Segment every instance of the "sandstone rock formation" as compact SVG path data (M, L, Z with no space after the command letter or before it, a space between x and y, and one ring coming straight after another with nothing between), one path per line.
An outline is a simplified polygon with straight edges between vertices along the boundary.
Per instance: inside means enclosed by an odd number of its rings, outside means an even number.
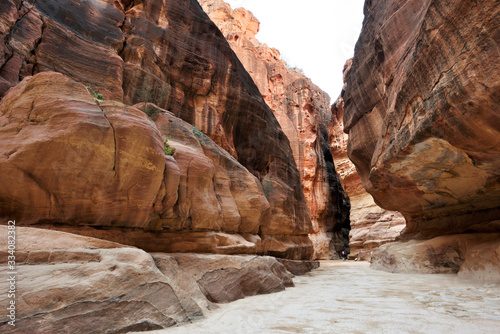
M277 260L284 265L288 271L294 275L304 275L309 272L320 267L320 262L318 261L309 261L305 260L299 261L295 260L279 259Z
M500 229L500 122L499 114L500 74L498 59L499 49L498 44L500 4L495 1L479 2L469 1L440 2L429 0L425 1L406 1L366 2L364 27L356 47L352 68L347 77L344 120L345 130L349 133L348 154L356 166L364 186L381 207L402 212L408 222L402 236L407 239L427 239L441 235L469 233L498 233Z
M199 0L203 8L217 25L258 87L266 102L272 110L291 144L295 161L299 170L304 192L311 216L314 230L309 236L313 242L315 253L314 257L323 259L338 258L338 253L348 246L349 214L349 202L339 182L328 143L329 130L328 125L331 119L330 108L330 97L301 73L299 69L288 67L285 61L281 59L279 51L259 42L255 36L259 30L259 22L252 13L243 8L233 10L230 5L221 0Z
M172 254L152 253L159 268L165 275L170 276L172 260L181 270L196 281L204 295L213 303L226 303L249 296L282 291L287 287L293 286L292 275L286 270L285 266L272 257L248 256L235 256L188 254Z
M344 107L344 97L346 85L345 84L341 94L332 106L332 121L330 124L330 140L331 149L338 174L344 189L348 195L351 205L351 213L350 218L351 230L349 236L349 247L350 251L349 258L363 260L370 260L372 252L381 245L396 240L405 225L405 219L399 212L393 211L387 211L376 205L371 195L366 192L361 183L361 180L354 165L347 155L347 148L348 136L344 131L343 121ZM344 69L344 82L352 64L352 58L346 62Z
M8 319L4 311L0 320L0 330L4 333L30 332L35 333L102 333L106 332L121 333L161 329L202 317L206 311L218 307L211 301L226 302L247 296L284 290L285 286L292 286L291 276L282 264L272 257L244 256L206 256L195 254L154 254L154 259L142 250L107 241L61 232L25 227L17 227L16 232L16 327L7 324ZM3 250L0 254L0 263L5 267L8 253ZM5 306L9 301L7 294L1 294L0 303ZM1 248L7 250L7 238L1 238L0 243ZM1 281L0 288L4 291L8 290L7 281ZM0 233L7 236L7 226L0 226ZM224 289L219 288L221 283L228 284Z
M178 150L179 158L186 163L193 160L192 170L208 174L191 182L176 170L175 163L164 156L162 137L137 110L106 102L99 108L81 86L67 120L62 116L66 114L65 97L54 87L44 90L51 108L58 107L59 115L55 118L47 111L26 122L6 116L12 113L13 94L20 94L20 88L9 93L2 101L2 130L20 137L1 147L4 159L26 159L14 167L7 167L37 192L31 197L22 194L20 188L11 187L17 182L14 177L7 182L9 203L2 202L1 216L19 214L23 223L41 223L49 226L55 223L84 226L106 226L102 236L119 226L126 226L128 232L150 233L162 225L180 225L192 230L238 230L239 219L234 204L242 209L242 231L259 234L271 254L296 258L311 257L311 243L307 236L313 229L298 173L289 143L272 113L263 100L257 88L218 30L194 0L114 1L90 1L72 0L70 4L56 0L32 2L14 0L2 2L0 65L0 96L27 77L40 72L56 71L88 86L90 91L108 100L123 101L126 105L151 102L193 125L226 151L257 178L258 184L249 175L252 203L243 203L244 197L229 199L228 204L219 208L217 203L225 202L226 198L206 197L199 198L197 192L177 194L179 199L195 203L199 210L186 211L186 207L174 207L175 214L163 214L176 204L174 189L164 182L177 182L181 185L201 182L205 191L210 187L209 175L218 175L226 196L231 191L227 186L246 187L226 180L216 169L204 164L210 157L197 160L199 156L191 152ZM59 177L43 174L47 167L35 171L33 156L38 150L52 152L41 159L41 165L60 171ZM229 237L204 234L198 237L214 247L214 241L229 245L234 241ZM47 124L58 127L62 132L48 134L39 127ZM32 107L26 105L20 113L19 117L28 117ZM222 210L229 225L220 227ZM33 102L33 109L44 108L44 102ZM72 117L74 121L64 134L64 126ZM185 242L188 248L197 243L193 238ZM207 212L199 208L204 205L197 200L207 201ZM179 218L180 222L164 222L174 216ZM83 196L78 189L71 186L83 184ZM97 203L91 210L83 209L87 204ZM254 193L263 189L265 199ZM28 148L31 155L25 155L22 146ZM245 244L244 238L239 238L236 243ZM260 205L255 215L249 212ZM18 127L27 129L16 134ZM255 225L260 216L260 229ZM164 196L160 203L157 195Z
M374 252L372 259L372 268L394 272L417 273L457 273L459 277L473 280L477 282L499 284L500 280L500 234L496 233L465 234L441 236L428 240L413 240L406 242L397 242L384 245Z
M36 333L53 333L66 331L73 333L102 333L108 331L120 332L159 329L187 321L196 314L201 315L201 308L193 303L183 305L169 283L169 279L160 273L150 255L141 250L101 240L72 235L66 233L29 228L17 227L16 278L16 327L7 324L6 313L1 314L0 326L2 333L29 332ZM9 302L7 294L0 296L2 306ZM6 249L6 237L0 241L2 249ZM3 235L7 235L7 227L0 226ZM6 263L7 256L2 256L2 264ZM1 281L2 292L7 283Z
M86 87L58 73L45 72L26 79L12 90L0 103L1 120L4 125L0 130L3 158L0 162L0 177L4 186L0 191L0 211L4 217L14 217L23 225L37 225L133 245L149 251L176 252L208 252L229 254L244 253L267 253L290 258L306 258L312 256L312 247L306 236L261 235L260 232L273 228L265 219L269 214L270 206L258 179L210 139L187 123L153 105L141 104L137 106L156 112L156 124L141 110L111 101L99 101L93 98ZM163 138L170 138L169 144L176 149L174 157L165 155Z

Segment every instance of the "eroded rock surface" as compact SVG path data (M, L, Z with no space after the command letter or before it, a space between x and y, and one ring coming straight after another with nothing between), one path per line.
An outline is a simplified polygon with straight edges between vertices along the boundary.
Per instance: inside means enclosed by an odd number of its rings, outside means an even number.
M469 232L498 232L500 215L500 123L499 108L500 80L498 59L499 49L498 44L500 3L494 2L457 1L444 3L429 0L425 1L408 1L366 2L364 27L356 47L352 68L347 77L344 121L345 129L349 134L348 154L358 169L363 185L381 207L402 212L407 220L406 237L430 237L446 234Z
M152 256L142 250L103 240L61 232L27 227L16 227L16 327L9 326L6 312L0 320L1 333L31 332L36 333L102 333L106 332L121 333L159 329L200 318L208 311L218 307L213 302L229 302L246 296L281 291L293 285L292 276L279 261L271 257L156 253ZM0 254L0 263L6 266L8 253L4 250ZM6 305L10 300L6 293L0 297L1 305ZM0 240L1 249L7 250L7 237ZM0 282L1 291L8 291L8 282ZM0 226L0 233L7 236L7 226Z
M52 333L68 331L74 333L102 333L107 331L124 332L128 330L147 330L165 328L188 320L196 314L201 315L201 307L184 307L169 283L168 279L157 269L151 256L141 250L102 240L73 235L68 233L23 227L17 227L16 234L16 312L16 327L8 326L5 312L0 321L0 327L3 333L27 332L38 333ZM9 301L6 294L1 294L1 302L4 306ZM1 235L7 235L7 226L0 226ZM0 241L3 249L7 249L6 237ZM7 291L7 282L1 282L2 291ZM7 257L5 252L2 257L2 262L6 264Z
M288 271L294 275L304 275L309 272L320 267L320 261L295 260L279 259L277 260L284 265Z
M249 296L282 291L287 287L293 286L292 276L287 270L284 265L280 263L273 257L208 255L194 254L170 254L152 253L153 256L161 271L168 275L170 266L163 268L162 264L173 260L183 272L192 277L208 300L215 303L226 303Z
M348 135L344 131L343 117L344 113L344 97L346 85L345 83L341 94L332 106L332 121L330 124L330 136L329 140L337 171L343 187L348 195L351 204L350 221L351 229L349 235L349 258L363 260L370 260L372 252L381 245L396 240L407 223L401 213L394 211L385 210L377 205L374 201L372 196L366 192L362 185L360 177L355 166L348 157L347 152ZM344 83L352 64L352 58L346 62L343 70L344 76Z
M8 88L15 86L24 78L40 72L56 71L88 86L90 91L103 96L104 100L122 101L129 105L146 102L154 103L193 125L226 151L258 179L269 207L241 225L248 229L261 216L261 237L267 240L267 244L281 246L276 254L283 254L287 249L294 248L292 257L310 257L311 243L306 236L313 230L299 175L289 143L272 113L263 100L257 88L217 28L194 0L117 1L113 2L96 0L88 1L72 0L70 4L58 0L30 2L18 0L3 2L0 35L3 42L0 51L0 94L4 95ZM152 208L149 204L174 205L172 196L163 203L155 202L159 190L173 193L172 187L162 186L164 171L175 164L164 164L163 144L158 132L152 134L150 149L146 149L148 134L135 145L127 140L130 131L142 132L127 122L132 128L119 133L105 125L106 118L88 126L105 148L108 160L89 162L97 168L80 168L84 180L88 174L106 185L89 193L84 199L101 200L110 191L119 203L103 203L106 209L97 205L91 216L100 210L111 210L116 217L106 217L103 224L119 226L130 213L133 217L125 225L149 229L154 220L147 216ZM29 201L51 202L50 207L43 203L47 224L62 217L68 223L74 218L66 212L56 212L49 207L57 208L63 199L52 195L42 188ZM130 164L148 174L148 168L156 170L154 177L145 182L129 183L114 175L125 171L119 163ZM193 210L195 229L217 223L213 211L217 205L213 198L205 197L208 215L202 210ZM194 161L192 168L201 172L203 167L208 175L198 179L206 190L210 183L207 176L216 172L189 153L179 151L179 158L184 161ZM235 230L238 223L233 203L221 208L228 217L229 230ZM119 154L114 161L113 133L117 139L118 152L146 154L143 160L126 159ZM84 214L75 218L79 224L101 224ZM121 112L109 111L109 122L120 122ZM189 214L179 208L178 216L190 225ZM38 177L34 171L35 179L23 175L27 183L39 183ZM76 152L96 151L79 145ZM9 213L25 209L9 205ZM81 207L77 201L73 201L68 210ZM75 171L64 167L65 178ZM98 115L98 107L93 105L91 115ZM103 109L121 108L103 103ZM193 200L198 194L192 193L185 195ZM128 192L136 192L136 200L129 196ZM144 126L146 119L135 119ZM147 179L139 175L134 181ZM37 217L31 217L25 221L35 221ZM39 212L39 205L30 206ZM179 175L179 183L183 182L183 175ZM47 180L50 187L55 180ZM69 182L80 182L74 177ZM44 161L51 163L51 156ZM7 156L14 152L9 148ZM198 209L203 205L196 201Z
M3 158L0 162L2 184L0 211L4 217L15 217L21 225L33 225L61 230L136 246L149 251L176 252L202 252L232 254L258 254L267 253L288 258L309 258L312 254L312 247L306 235L286 236L287 229L277 236L260 235L261 231L269 228L270 206L259 180L228 153L191 125L149 103L136 105L148 112L156 112L156 124L140 109L111 101L100 101L92 97L86 87L58 73L45 72L26 79L12 90L0 103L3 125L1 130ZM166 155L164 141L167 137L175 152L174 157Z
M258 87L260 92L278 120L291 145L295 162L299 170L303 189L311 216L314 232L309 234L314 246L314 258L328 259L337 258L340 251L348 246L349 214L349 201L340 184L328 143L329 132L328 125L331 119L330 106L330 97L301 73L300 69L288 67L277 50L259 42L256 38L260 23L252 13L243 8L232 9L230 5L221 0L199 0L203 8L217 25Z
M442 236L427 240L413 240L406 242L397 242L384 245L373 253L371 266L376 269L394 272L419 273L457 273L459 277L465 278L484 283L500 284L500 234L494 233L484 234L478 233L476 234L463 234Z

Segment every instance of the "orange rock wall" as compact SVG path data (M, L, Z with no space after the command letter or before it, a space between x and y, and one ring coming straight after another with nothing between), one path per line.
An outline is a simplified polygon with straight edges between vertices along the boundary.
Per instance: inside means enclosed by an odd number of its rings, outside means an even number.
M494 1L481 2L457 1L444 3L429 0L425 1L408 1L366 2L364 27L357 44L351 70L347 76L345 99L344 126L349 135L348 154L358 169L363 185L381 207L402 212L407 220L406 237L430 237L446 234L470 232L494 232L499 230L500 210L500 119L499 115L500 69L498 62L499 46L494 36L498 36L500 4Z
M56 71L88 86L89 90L103 95L105 100L121 101L128 105L145 102L151 102L198 128L233 157L257 179L270 209L256 210L242 226L254 225L261 218L259 236L275 248L278 256L309 257L311 243L307 237L313 228L296 166L289 143L251 78L231 50L227 42L196 1L85 1L73 0L70 5L64 1L53 0L32 4L13 0L1 3L0 36L3 41L0 52L0 92L2 96L25 77L41 72ZM175 191L162 183L162 172L170 167L163 167L161 134L151 132L139 141L148 150L139 153L141 146L128 140L130 133L138 130L147 120L124 116L112 109L106 119L101 115L86 128L85 122L81 122L81 131L96 132L96 142L105 141L106 161L87 161L98 148L78 144L80 133L66 134L69 145L79 145L77 151L87 154L84 165L77 166L82 178L101 180L106 185L99 189L85 186L84 199L70 191L66 199L70 204L62 208L63 199L48 192L46 185L60 187L83 181L49 179L42 185L33 165L26 162L26 170L18 171L27 183L38 189L37 194L24 203L13 201L3 205L2 216L22 212L23 217L34 216L25 222L77 224L110 226L124 224L132 228L149 226L158 218L147 216L152 207L146 207L157 189L173 195ZM198 206L197 200L203 200L211 214L207 215L205 211L188 211L180 205L176 213L180 226L188 228L221 231L218 213L222 210L233 230L238 223L234 210L216 205L225 199L198 198L196 193L185 197ZM205 165L195 158L196 163L185 168L205 168L206 176L195 181L186 180L174 170L169 177L191 184L199 181L205 190L210 188L210 175L217 175L217 168ZM85 112L93 116L104 113L87 99L81 116L78 107L69 117L88 119ZM129 166L155 170L155 177L150 180L147 172L137 179L126 180L126 175L135 176L134 170L127 171ZM55 146L52 155L41 162L49 165L58 157L57 146L49 139L43 145ZM140 153L151 159L143 164L131 156ZM5 198L15 198L17 190L9 187ZM74 170L68 170L63 163L62 174L75 177ZM15 149L3 145L7 158ZM161 205L172 205L175 196L164 201ZM133 154L127 159L114 152L123 152ZM137 201L130 197L132 190L138 190ZM91 209L79 202L98 203ZM179 158L184 161L194 160L185 156L179 151ZM224 180L226 188L239 187ZM106 211L111 211L97 221L95 217ZM4 113L12 113L10 107L4 104ZM112 127L123 120L123 129ZM74 159L68 155L63 158L70 164ZM66 106L56 104L61 113ZM100 202L109 195L111 202ZM240 215L249 215L247 207ZM233 199L242 206L242 199ZM45 121L53 116L48 112ZM44 210L45 219L38 213ZM42 134L49 137L60 134ZM54 206L63 212L54 212ZM211 236L212 249L215 237Z
M310 237L314 245L316 258L327 259L338 256L339 252L348 246L347 234L349 229L349 202L340 184L335 168L328 142L329 131L328 126L331 120L330 105L330 97L306 77L297 69L288 68L286 62L281 59L279 51L259 42L255 36L259 30L259 22L252 13L243 8L233 9L222 0L199 0L203 8L217 25L257 85L262 95L279 122L292 147L294 159L299 170L304 192L311 216L314 230Z
M496 1L409 1L366 1L363 30L357 43L351 69L348 74L344 100L344 127L349 136L348 155L355 164L364 187L381 207L402 212L408 223L401 236L401 242L385 245L372 256L375 267L393 271L437 272L450 269L474 279L497 282L499 269L498 254L498 238L500 230L500 116L500 75L498 38L500 31L500 3Z
M343 119L344 109L344 101L343 96L345 92L344 89L339 97L332 106L332 121L330 124L330 143L337 171L343 186L350 199L351 207L351 213L350 218L351 230L349 236L350 258L356 258L360 260L370 260L373 251L383 244L396 240L407 223L400 212L384 210L375 203L372 196L366 192L361 183L361 180L355 166L347 156L347 150L348 136L344 131ZM352 63L352 58L346 62L344 69L344 81Z

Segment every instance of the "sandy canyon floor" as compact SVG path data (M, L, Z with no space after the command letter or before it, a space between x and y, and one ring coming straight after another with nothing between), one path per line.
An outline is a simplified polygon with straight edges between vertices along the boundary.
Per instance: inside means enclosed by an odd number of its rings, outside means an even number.
M295 278L295 287L280 293L250 297L228 304L223 305L203 319L190 324L159 331L147 332L156 334L189 333L229 333L233 334L262 333L417 333L496 333L500 333L500 286L479 284L458 279L455 275L438 275L394 274L370 269L367 262L341 261L328 261L320 263L322 267L305 276Z

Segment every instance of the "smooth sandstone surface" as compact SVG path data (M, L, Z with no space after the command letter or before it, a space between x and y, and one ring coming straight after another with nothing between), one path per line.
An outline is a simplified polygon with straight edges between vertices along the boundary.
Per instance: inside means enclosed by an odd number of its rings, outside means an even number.
M285 231L276 236L265 235L271 208L259 180L228 153L191 125L151 104L139 104L133 108L114 101L100 101L94 98L86 87L58 73L43 72L31 78L27 78L12 90L0 103L1 119L4 125L0 130L2 158L0 164L2 182L0 212L3 217L14 217L20 224L56 229L131 245L150 251L237 254L269 254L296 259L312 257L312 246L306 235L288 236ZM173 156L165 156L163 139L168 139L175 152ZM156 111L155 124L140 108Z
M142 250L103 240L62 232L26 227L16 227L16 327L8 325L6 312L0 320L0 330L4 333L105 333L125 333L138 330L143 331L169 327L182 322L189 322L202 317L218 306L213 302L224 303L256 294L277 292L293 285L292 276L279 261L271 257L156 253L152 256ZM5 267L7 263L7 252L1 251L0 261ZM0 303L5 306L10 300L6 293L0 296ZM0 282L0 291L8 291L8 281ZM7 238L1 238L0 247L7 250ZM0 233L7 236L7 226L0 226Z
M445 333L450 332L464 334L475 333L496 334L500 325L500 315L497 308L500 303L500 289L498 285L484 284L458 279L456 275L444 274L429 275L421 274L395 274L371 269L367 262L322 261L320 268L305 276L295 278L295 287L280 293L243 299L221 307L213 312L205 320L150 333L161 334L188 333L210 334L293 333L374 333L378 334L393 333Z
M16 327L8 326L5 312L2 316L0 327L3 333L29 332L34 333L52 333L68 331L72 333L102 333L108 330L119 332L164 328L189 319L192 314L188 314L179 300L166 277L159 271L150 255L139 249L127 247L110 242L61 232L43 230L25 227L17 227L16 232ZM1 299L2 306L8 302L7 294L2 294ZM1 235L7 235L7 227L0 226ZM1 282L1 291L7 291L7 282ZM6 239L2 238L0 245L6 250ZM6 254L2 254L2 262L6 263Z
M372 268L393 272L416 273L458 273L459 277L468 278L477 282L500 284L500 234L465 234L441 236L428 240L414 240L406 242L398 242L386 244L374 252L371 261Z
M269 206L262 216L260 236L269 244L281 246L276 255L291 247L293 251L287 257L310 258L312 244L306 236L313 230L299 175L289 143L272 112L266 104L254 83L217 28L194 0L168 1L158 0L143 2L93 0L89 1L72 0L69 6L67 2L56 0L32 3L14 0L2 3L2 17L0 21L0 38L3 42L0 51L0 95L4 97L8 89L17 85L23 79L40 72L57 71L89 87L91 91L103 95L105 101L121 101L128 105L149 102L172 112L174 116L189 122L225 150L258 179ZM151 196L159 194L142 183L124 184L116 177L108 189L94 190L88 197L95 201L106 196L99 192L119 191L120 203L106 203L106 208L113 207L115 217L107 217L105 222L119 225L129 215L137 216L130 224L144 226L152 223L148 216ZM153 149L141 153L155 155L157 160L139 161L121 159L116 163L137 164L139 169L155 169L158 173L150 181L153 188L162 183L161 169L163 169L162 142L155 131ZM96 128L95 139L105 141L104 146L112 146L113 132L109 127L103 128L105 119L88 127ZM216 204L213 198L205 197L209 221L200 221L198 227L215 223L213 209ZM94 173L97 180L113 179L114 171L86 168L84 173ZM42 188L30 201L50 202L57 207L57 197L51 198ZM233 204L229 203L223 209L233 227L238 224ZM136 201L124 194L146 187ZM123 140L116 143L125 145L123 151L141 149ZM54 212L54 216L64 216L66 221L74 218L65 212ZM137 127L116 134L120 138L124 138ZM109 150L107 164L113 165L113 150ZM110 122L123 115L110 111ZM184 161L190 161L188 153L179 151L179 157L184 156ZM194 215L204 220L206 214L199 210ZM208 179L199 178L205 188L209 186ZM88 217L77 217L77 221L89 221ZM201 161L192 167L201 171ZM124 207L127 201L131 203L130 211ZM149 136L144 132L143 145ZM63 159L76 160L66 154ZM37 183L28 176L26 182ZM37 217L28 217L32 222ZM73 205L79 207L78 200Z
M299 171L305 197L311 216L314 232L309 234L314 246L314 258L326 259L337 258L339 253L348 246L349 216L349 201L339 181L328 142L329 132L328 125L331 121L330 104L330 97L318 87L297 68L290 68L282 58L279 51L259 42L256 37L260 23L251 12L243 8L232 9L230 5L221 0L199 0L204 10L219 28L242 63L256 84L266 103L270 107L291 144L294 159Z
M219 303L228 303L245 297L282 291L287 287L294 286L291 275L281 263L272 257L248 256L234 256L190 254L171 254L153 253L152 255L162 272L169 274L169 266L166 271L161 264L172 258L181 270L189 275L199 286L202 292L210 302Z

